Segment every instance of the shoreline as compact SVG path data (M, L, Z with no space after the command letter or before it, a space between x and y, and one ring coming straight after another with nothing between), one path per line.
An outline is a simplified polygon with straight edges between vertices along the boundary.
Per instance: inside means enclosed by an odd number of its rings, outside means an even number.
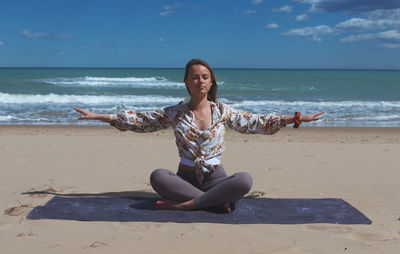
M394 127L302 127L295 129L290 126L281 129L276 133L272 135L254 134L245 134L237 132L227 127L225 137L226 141L243 142L275 142L286 143L290 142L299 143L400 143L400 128ZM143 138L147 139L152 138L171 139L174 143L175 139L172 128L167 129L154 132L142 133L138 133L130 131L121 131L111 126L77 125L74 126L70 125L0 125L0 136L34 136L38 135L51 136L95 136L112 137Z

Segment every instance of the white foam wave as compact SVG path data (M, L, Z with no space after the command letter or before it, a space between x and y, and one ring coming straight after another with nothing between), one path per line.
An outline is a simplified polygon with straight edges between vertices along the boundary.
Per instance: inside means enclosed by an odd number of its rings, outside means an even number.
M314 90L318 91L320 89L316 89L313 85L307 86L303 85L305 86L291 87L285 86L272 88L271 91L277 92L290 91L314 91Z
M6 115L4 116L0 115L0 121L7 121L12 119L14 118L10 115Z
M154 88L184 88L184 83L170 81L163 77L151 77L147 78L129 77L120 78L110 77L94 77L86 76L84 77L60 78L45 79L41 79L37 81L44 82L49 84L65 86L110 86L114 87L117 86L121 87Z
M145 104L149 103L154 104L175 104L183 100L183 98L176 97L158 96L137 96L133 95L117 96L104 96L82 95L63 95L51 94L41 95L39 94L35 95L15 94L1 93L0 91L0 104L5 104L9 103L16 104L46 104L50 103L57 104L68 104L72 103L91 104L119 104L117 103L126 104Z
M115 104L119 103L128 104L158 104L173 104L183 100L185 98L177 97L162 96L152 95L141 95L143 96L131 95L109 96L101 95L97 96L93 95L62 95L52 94L52 93L43 95L39 94L17 94L1 93L0 91L0 104L12 103L15 104L44 104L49 103L60 104L73 103L96 104ZM242 101L235 101L221 98L222 101L235 107L275 107L279 106L290 107L333 107L337 108L344 107L349 108L360 107L375 108L373 107L384 108L400 108L400 101L328 101L324 102L310 101L294 101L272 100L266 100L252 101L248 100Z
M400 115L388 114L390 115L374 115L370 116L356 117L346 118L342 118L339 120L349 120L366 121L377 121L394 120L400 120Z
M226 100L224 101L229 104L235 107L239 107L262 106L288 106L311 107L396 107L394 108L400 107L400 101L329 101L325 102L307 101L284 101L280 100L274 101L268 101L264 100L256 101L245 101L237 102Z

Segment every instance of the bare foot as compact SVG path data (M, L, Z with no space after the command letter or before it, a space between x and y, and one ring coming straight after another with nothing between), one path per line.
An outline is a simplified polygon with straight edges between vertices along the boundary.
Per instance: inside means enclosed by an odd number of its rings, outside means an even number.
M160 200L155 203L155 207L158 209L170 209L174 207L180 203L180 202L164 199L165 200Z
M222 205L216 206L217 208L222 210L228 213L231 213L231 208L229 203L226 203Z
M164 199L156 202L155 206L157 209L161 209L180 210L192 210L194 207L194 200L190 200L185 202L174 201L172 200Z

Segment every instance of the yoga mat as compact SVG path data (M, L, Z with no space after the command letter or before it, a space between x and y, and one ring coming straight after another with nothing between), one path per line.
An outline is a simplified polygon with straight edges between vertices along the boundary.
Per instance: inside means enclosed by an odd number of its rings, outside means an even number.
M183 211L171 210L158 210L154 208L155 201L160 199L150 198L102 197L83 197L75 198L55 196L43 206L39 206L34 208L27 217L29 219L55 219L89 221L121 221L171 222L188 223L198 222L205 223L248 224L292 224L315 223L356 224L371 224L370 220L358 210L342 199L283 199L261 198L243 198L236 202L234 211L230 213L222 213L212 209L204 210Z

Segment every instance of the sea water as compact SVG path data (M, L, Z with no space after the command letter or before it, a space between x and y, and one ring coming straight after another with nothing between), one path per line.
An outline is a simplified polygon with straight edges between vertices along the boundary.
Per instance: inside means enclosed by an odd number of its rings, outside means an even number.
M184 69L127 69L105 68L98 69L80 68L0 68L0 124L46 125L50 124L65 125L104 125L98 121L77 121L78 114L72 108L77 107L99 113L116 113L122 109L132 109L138 111L148 111L176 104L189 97L183 81ZM218 86L218 100L244 111L261 114L274 112L291 116L297 110L305 114L323 111L326 112L320 121L307 124L311 126L349 126L400 127L400 71L356 70L284 70L258 69L215 69Z

